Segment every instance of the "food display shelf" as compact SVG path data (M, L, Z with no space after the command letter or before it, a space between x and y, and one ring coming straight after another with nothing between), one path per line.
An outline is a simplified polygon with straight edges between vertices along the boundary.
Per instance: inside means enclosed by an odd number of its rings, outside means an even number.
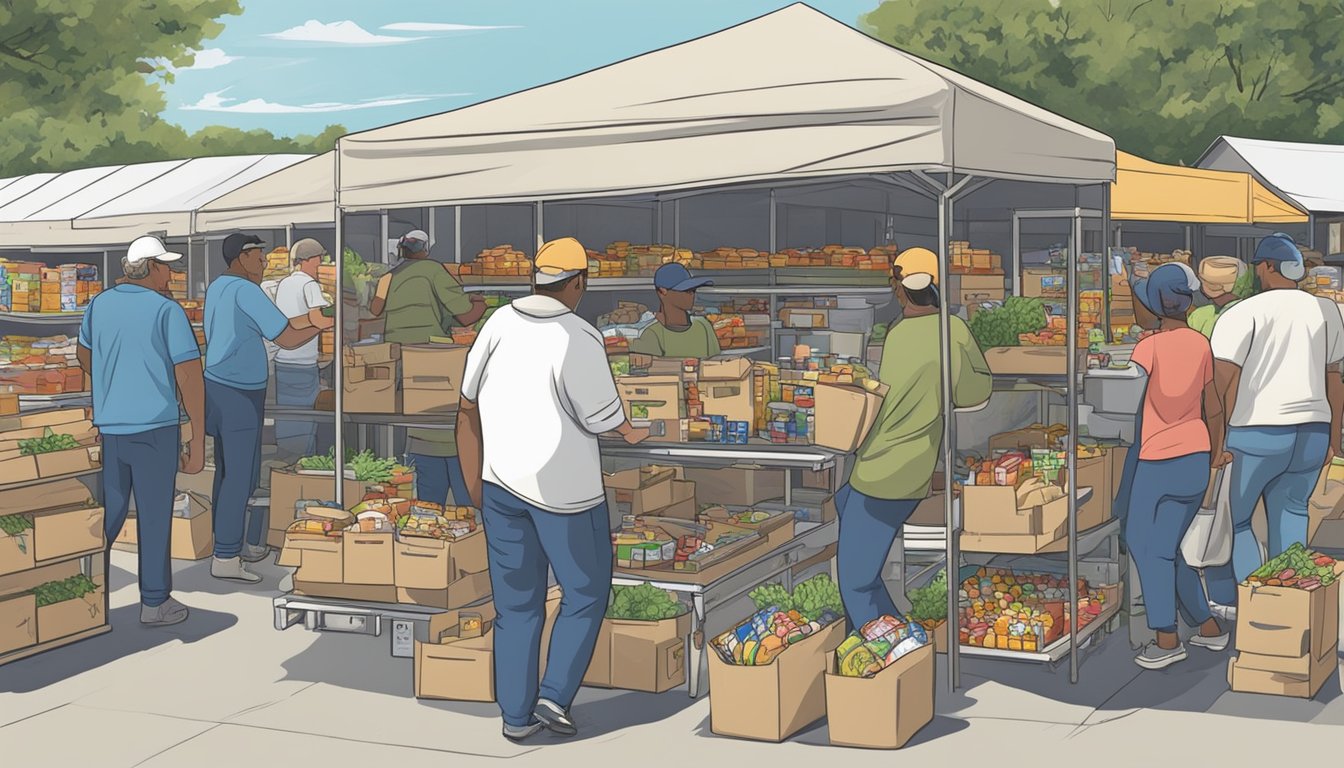
M969 657L988 658L998 660L1052 664L1061 661L1070 651L1070 635L1066 633L1060 638L1038 652L1014 651L980 647L963 644L959 645L959 653ZM1120 611L1120 603L1110 606L1086 626L1077 631L1079 650L1085 648L1094 635L1104 630L1110 632L1108 626Z
M602 452L605 457L627 458L663 459L680 463L719 466L737 463L752 463L767 467L819 470L835 467L846 454L815 445L781 445L754 438L746 445L706 443L667 443L647 441L636 445L628 445L619 439L602 438Z
M20 409L26 412L61 407L66 407L74 405L87 404L91 401L91 392L74 392L45 395L29 395L23 394L19 395L19 401Z
M44 324L67 325L81 322L84 314L83 309L69 312L0 312L0 322L6 321L19 322L30 324Z
M79 472L40 478L14 483L0 484L0 492L33 487L60 480L73 479L101 475L103 468L99 467Z
M455 424L456 414L434 414L414 415L392 414L366 414L345 412L342 417L345 421L363 425L420 428L450 428ZM334 411L294 408L268 405L265 412L266 421L271 424L276 420L295 419L334 420L338 414Z

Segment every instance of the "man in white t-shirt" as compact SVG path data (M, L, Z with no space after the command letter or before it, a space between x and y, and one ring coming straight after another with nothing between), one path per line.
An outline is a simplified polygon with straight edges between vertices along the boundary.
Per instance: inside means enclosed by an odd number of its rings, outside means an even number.
M1340 452L1341 420L1344 415L1344 381L1341 377L1341 363L1344 359L1344 319L1337 304L1297 288L1306 271L1302 254L1289 235L1278 234L1262 239L1251 261L1262 291L1223 311L1214 327L1210 343L1216 360L1216 382L1228 416L1227 450L1233 454L1231 505L1234 530L1233 556L1230 564L1206 570L1210 599L1227 619L1237 599L1236 585L1262 564L1260 548L1250 525L1258 501L1263 499L1268 521L1267 553L1272 559L1296 542L1307 543L1309 498L1324 466Z
M315 239L301 239L290 250L294 271L278 283L274 299L277 307L288 319L307 315L316 325L322 322L322 309L330 306L316 278L326 249ZM315 338L294 350L277 349L274 357L276 400L278 406L308 409L313 407L320 388L319 355L319 340ZM275 420L276 444L282 455L297 457L311 455L315 450L317 422L311 419Z
M609 368L601 335L574 312L587 286L587 255L577 240L566 238L544 244L536 255L536 292L497 310L485 324L468 355L462 382L457 438L458 453L469 496L482 511L497 620L494 632L495 686L506 737L519 742L545 728L565 736L577 733L568 711L589 664L608 601L611 576L611 533L603 486L597 435L615 431L633 444L649 434L628 424ZM543 626L548 564L564 593L552 631L545 674L538 686L538 651Z

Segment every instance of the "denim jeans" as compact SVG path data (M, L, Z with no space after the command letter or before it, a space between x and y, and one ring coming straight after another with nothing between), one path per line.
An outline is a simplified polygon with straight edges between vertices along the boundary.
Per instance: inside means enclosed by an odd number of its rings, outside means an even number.
M109 546L120 533L128 515L130 499L133 492L137 510L136 514L139 586L142 605L153 608L167 601L172 589L172 573L170 555L172 510L180 452L180 427L175 425L128 435L102 434L102 473L105 502L105 535Z
M1227 449L1233 454L1231 502L1234 535L1232 558L1228 565L1207 568L1206 575L1211 600L1224 605L1235 605L1237 597L1236 585L1263 564L1259 546L1251 526L1251 520L1258 501L1263 498L1268 524L1267 552L1270 558L1276 557L1295 542L1306 543L1308 524L1308 502L1325 463L1330 441L1330 426L1322 422L1295 426L1263 427L1235 427L1228 430Z
M1190 626L1199 626L1210 618L1208 602L1198 572L1184 561L1179 547L1198 511L1208 486L1210 471L1209 453L1197 453L1160 461L1138 460L1132 480L1132 491L1125 520L1125 540L1137 569L1147 614L1148 627L1154 631L1176 632L1178 608ZM1137 446L1130 450L1137 453Z
M847 616L853 627L858 627L883 615L901 616L884 581L882 572L898 533L921 500L887 500L870 497L846 485L837 494L837 510L839 518L837 561L838 584Z
M569 708L588 669L608 601L612 571L612 552L606 503L576 514L558 514L539 509L495 484L483 484L483 517L496 618L494 633L494 675L496 695L505 723L518 727L529 723L539 696L564 707ZM538 681L540 644L544 621L548 564L563 592L558 616L552 629L544 679Z
M315 365L293 365L277 362L274 367L275 379L275 401L277 405L310 410L314 406L320 387L319 368ZM275 423L275 437L277 448L285 455L299 458L314 454L316 450L316 438L317 422L312 419L277 419Z
M247 519L248 503L259 482L265 390L241 390L207 379L205 383L206 395L206 433L213 438L216 469L213 487L215 558L229 559L240 555L245 534L250 545L261 546L267 522L262 516L255 516L249 524Z
M414 466L416 481L416 496L421 500L446 505L450 490L455 505L468 506L470 502L459 460L456 456L446 457L428 456L421 454L407 453L407 459Z

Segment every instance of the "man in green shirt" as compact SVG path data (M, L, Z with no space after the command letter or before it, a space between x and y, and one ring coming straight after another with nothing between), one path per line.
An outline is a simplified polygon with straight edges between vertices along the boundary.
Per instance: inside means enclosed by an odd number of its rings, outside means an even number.
M944 409L941 379L941 344L937 256L925 248L912 248L901 253L893 263L892 280L896 297L902 308L902 320L892 326L885 340L879 378L889 389L871 431L857 452L849 483L836 495L840 523L837 561L839 585L848 618L857 627L882 615L899 615L882 577L888 554L901 527L929 492L932 476L942 451ZM991 394L992 379L985 359L963 319L950 317L952 395L955 408L969 407L985 402Z
M1211 339L1215 322L1224 311L1236 304L1240 300L1232 290L1245 271L1245 264L1236 258L1228 256L1208 256L1199 262L1198 276L1201 284L1201 291L1212 303L1197 308L1190 312L1187 318L1188 326Z
M415 230L402 237L398 246L403 262L380 280L369 309L375 317L385 316L384 341L406 345L428 343L433 336L448 336L454 326L470 326L482 317L487 307L480 296L468 296L444 265L429 258L429 237L423 231ZM420 500L446 505L450 489L455 504L468 504L468 495L457 455L455 435L453 429L407 429L406 459L415 466L417 494Z
M654 277L654 285L660 300L660 307L654 323L645 329L630 346L631 352L661 357L705 359L720 354L721 348L712 325L704 317L692 317L690 312L695 302L695 292L698 288L714 284L709 278L693 278L683 264L673 262L660 266Z

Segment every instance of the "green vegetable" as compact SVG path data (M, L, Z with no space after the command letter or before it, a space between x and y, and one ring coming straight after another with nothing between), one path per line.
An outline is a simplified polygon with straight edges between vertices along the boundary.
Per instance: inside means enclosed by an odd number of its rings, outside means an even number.
M1232 288L1231 292L1239 298L1244 299L1256 293L1256 278L1253 270L1247 269L1237 279Z
M686 612L685 608L667 591L648 584L642 584L634 586L613 586L606 616L613 619L651 621L673 618Z
M938 573L932 581L926 586L909 590L907 594L912 604L909 618L916 621L938 621L947 619L947 577L945 569ZM1032 584L1023 585L1023 591L1028 592L1027 588Z
M888 325L881 323L875 323L872 329L869 344L878 345L884 342L888 332Z
M32 590L38 607L41 607L80 598L97 590L97 585L84 574L79 574L63 580L48 582L40 585Z
M781 584L764 584L751 591L749 595L755 604L758 611L774 606L786 612L795 608L793 596Z
M354 473L354 479L361 482L380 483L390 481L393 475L392 471L397 465L396 459L379 459L371 450L365 450L358 453L347 452L345 467ZM334 448L326 454L301 458L296 464L300 470L335 472Z
M359 254L349 247L345 247L343 253L343 264L345 275L352 278L366 278L371 276L371 268L369 264L363 260Z
M299 459L297 465L301 470L318 471L335 471L334 449L326 455L310 456Z
M1047 326L1043 300L1039 298L1009 297L1001 307L978 311L969 323L972 334L983 349L1008 346L1019 346L1019 335L1038 332Z
M25 515L9 515L0 517L0 530L6 535L15 539L21 553L27 553L27 538L24 533L33 528L32 522Z
M71 434L55 434L50 427L46 427L42 437L23 440L18 441L19 448L22 455L35 455L79 448L79 444Z
M1296 542L1284 552L1263 565L1250 575L1262 580L1273 578L1287 570L1292 570L1294 577L1300 580L1314 577L1319 578L1322 586L1328 586L1335 580L1334 565L1318 565L1314 562L1319 555L1309 550L1300 542Z
M773 606L782 611L795 610L808 620L816 620L827 610L843 616L844 610L838 587L828 574L822 574L796 585L791 594L780 584L765 584L749 593L759 611Z

